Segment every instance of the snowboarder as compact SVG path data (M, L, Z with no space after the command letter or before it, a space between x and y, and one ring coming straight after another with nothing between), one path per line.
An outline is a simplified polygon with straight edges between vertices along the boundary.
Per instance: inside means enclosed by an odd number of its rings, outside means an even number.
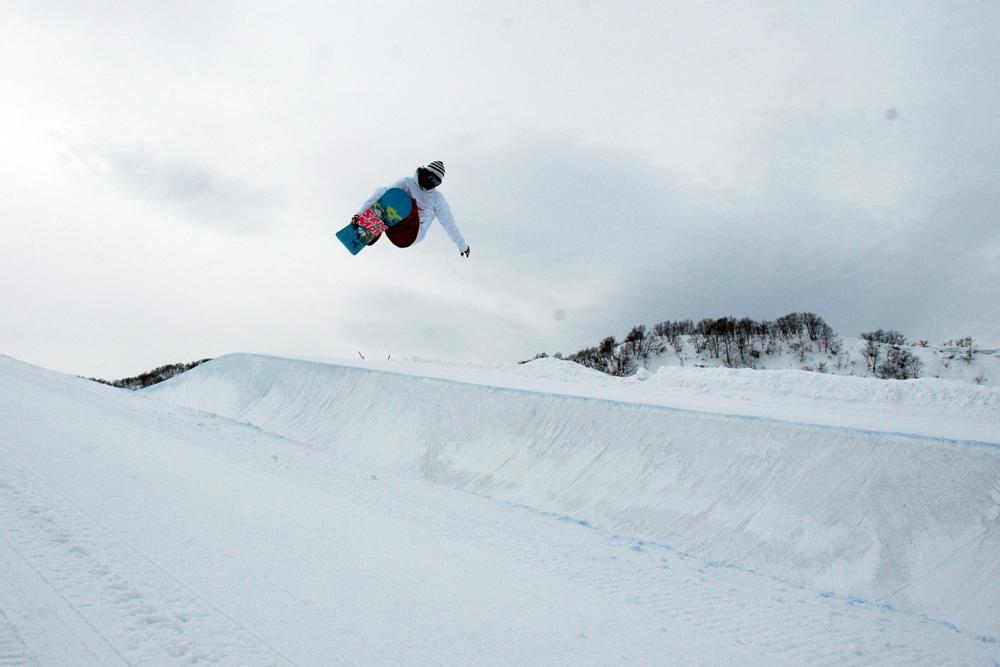
M417 168L414 176L408 176L385 188L379 188L373 194L361 207L358 212L351 220L354 221L378 200L389 188L399 188L407 192L416 204L416 213L412 220L406 220L388 229L387 234L395 245L405 247L423 240L431 224L437 218L463 257L470 257L470 247L465 241L452 216L450 208L443 194L436 189L442 182L445 172L444 164L440 161L435 161Z

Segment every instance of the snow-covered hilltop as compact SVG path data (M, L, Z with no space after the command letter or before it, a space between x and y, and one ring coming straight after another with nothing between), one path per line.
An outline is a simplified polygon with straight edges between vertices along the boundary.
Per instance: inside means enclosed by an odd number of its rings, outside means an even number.
M867 377L875 376L869 367L872 345L867 340L856 337L843 337L837 351L824 351L817 345L807 342L799 349L783 345L774 353L761 355L754 359L753 368L760 370L802 370L828 374ZM977 384L995 386L1000 385L1000 349L978 347L974 345L930 345L910 344L901 347L920 361L917 377L956 380ZM645 365L648 370L665 366L728 367L723 356L714 356L707 349L700 349L694 337L687 336L681 339L678 349L672 347L660 354L652 356ZM883 345L883 350L888 350L889 345Z
M581 350L564 358L615 376L630 375L640 368L651 370L664 366L681 366L747 368L761 370L799 370L887 379L914 379L920 377L963 380L980 384L996 384L1000 378L1000 349L980 349L970 336L931 346L927 340L912 344L898 331L880 329L864 333L857 337L840 337L818 314L793 312L773 320L756 321L749 318L705 318L697 323L690 320L660 322L648 329L644 324L633 327L621 341L610 335L593 347ZM535 358L549 357L544 352Z
M897 382L805 372L663 366L620 378L551 358L516 366L406 362L328 362L238 354L221 357L137 394L0 359L0 648L13 664L441 664L658 664L665 659L682 664L996 664L1000 652L1000 388L929 378Z

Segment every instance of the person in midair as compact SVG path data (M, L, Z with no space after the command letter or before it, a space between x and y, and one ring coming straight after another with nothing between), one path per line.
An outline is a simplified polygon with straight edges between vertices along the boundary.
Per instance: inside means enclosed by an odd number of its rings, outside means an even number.
M470 254L470 247L463 237L453 218L448 202L438 188L442 182L445 174L445 168L442 161L433 161L424 166L418 167L414 175L404 177L387 187L377 189L352 218L352 222L356 222L358 217L382 197L388 189L398 188L407 192L415 203L414 212L407 218L385 231L394 244L400 247L407 247L424 239L433 221L437 219L459 251L461 255L468 258Z

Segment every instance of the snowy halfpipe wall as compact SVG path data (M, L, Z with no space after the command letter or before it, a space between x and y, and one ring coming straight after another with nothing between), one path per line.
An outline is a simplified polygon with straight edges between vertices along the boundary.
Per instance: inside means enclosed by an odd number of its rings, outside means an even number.
M230 355L148 390L151 395L180 405L225 416L324 449L333 456L375 472L409 475L568 517L602 529L663 543L705 558L771 575L808 588L880 602L953 623L965 631L1000 637L1000 445L958 441L724 415L478 385L343 366L248 355Z

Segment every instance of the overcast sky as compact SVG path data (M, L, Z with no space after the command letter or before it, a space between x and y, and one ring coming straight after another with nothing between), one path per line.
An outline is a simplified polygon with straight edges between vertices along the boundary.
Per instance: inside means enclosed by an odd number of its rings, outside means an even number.
M764 319L803 309L821 314L842 336L885 327L934 343L968 334L984 345L1000 345L1000 2L810 2L329 2L325 3L7 1L0 13L0 353L58 370L117 378L167 363L242 351L322 357L424 357L453 360L518 361L542 351L570 353L643 322L731 315ZM372 192L434 159L449 170L442 189L473 252L466 261L437 226L424 243L402 251L384 241L352 258L332 236Z

